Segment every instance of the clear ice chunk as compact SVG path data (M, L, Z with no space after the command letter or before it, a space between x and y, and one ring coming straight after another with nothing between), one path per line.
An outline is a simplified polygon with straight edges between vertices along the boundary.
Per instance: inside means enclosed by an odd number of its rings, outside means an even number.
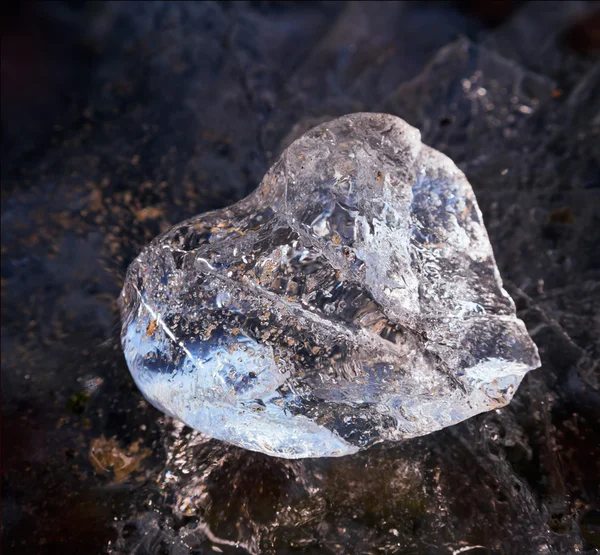
M121 298L122 342L128 366L139 389L154 406L209 436L274 456L292 458L346 455L379 442L423 435L508 403L526 372L540 365L537 351L502 284L474 193L464 175L447 156L422 144L419 131L393 115L357 112L313 128L289 146L250 196L227 208L202 214L179 224L156 238L130 266Z

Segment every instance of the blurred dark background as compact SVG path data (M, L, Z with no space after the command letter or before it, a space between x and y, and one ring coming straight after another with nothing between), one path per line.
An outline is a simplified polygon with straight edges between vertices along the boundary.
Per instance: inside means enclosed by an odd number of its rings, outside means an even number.
M600 239L600 4L593 2L499 2L17 2L2 6L1 90L2 160L2 544L4 553L153 553L460 553L593 553L600 546L599 435ZM510 406L429 436L336 460L280 461L207 440L169 420L145 403L130 378L119 346L118 296L128 264L154 235L187 217L235 202L253 190L289 137L325 119L356 111L393 112L421 129L424 141L450 155L466 173L478 197L505 283L541 352L543 368L529 374Z

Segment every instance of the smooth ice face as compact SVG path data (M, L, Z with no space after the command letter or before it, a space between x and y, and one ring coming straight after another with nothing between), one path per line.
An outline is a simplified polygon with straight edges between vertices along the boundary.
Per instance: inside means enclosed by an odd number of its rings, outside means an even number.
M290 145L251 196L226 209L206 213L183 222L156 238L131 265L121 297L123 324L122 341L127 362L138 387L153 405L208 435L253 450L287 458L341 456L381 441L420 436L508 403L526 372L540 365L537 351L501 282L484 225L470 184L449 158L421 143L419 131L392 115L358 113L317 126Z

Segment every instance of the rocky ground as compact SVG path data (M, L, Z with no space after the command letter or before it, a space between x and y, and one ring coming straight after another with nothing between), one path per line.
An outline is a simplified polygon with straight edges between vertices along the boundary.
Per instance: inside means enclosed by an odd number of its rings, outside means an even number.
M600 117L599 10L594 2L494 2L484 7L470 2L377 2L102 3L40 2L4 8L2 48L2 539L4 553L118 554L291 553L390 553L441 554L594 553L600 546L600 401L598 360L600 355ZM232 203L252 191L289 138L325 119L356 111L384 111L398 115L422 131L424 142L450 155L465 172L476 192L504 282L540 351L543 367L529 374L509 406L430 435L395 445L382 445L346 458L285 461L228 446L185 428L148 406L132 382L120 348L117 300L127 266L150 238L184 218Z

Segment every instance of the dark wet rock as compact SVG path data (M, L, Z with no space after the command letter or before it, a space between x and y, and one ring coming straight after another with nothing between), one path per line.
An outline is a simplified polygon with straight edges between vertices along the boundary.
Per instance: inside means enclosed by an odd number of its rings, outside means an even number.
M109 12L91 23L75 18L71 37L94 34L93 55L64 73L73 76L60 108L42 114L48 134L41 140L28 124L12 126L19 148L2 151L2 551L23 554L133 553L141 554L259 553L453 553L594 553L595 512L598 508L600 403L598 322L600 165L598 71L594 53L569 46L568 30L588 21L587 12L557 19L572 3L526 2L493 31L485 31L443 2L404 5L424 12L428 33L417 33L390 2L378 5L391 54L377 45L369 19L359 12L332 41L327 40L343 13L357 8L338 2L104 3ZM432 56L456 41L455 30L498 63L480 57L495 104L507 106L499 91L515 89L515 82L534 82L536 95L516 89L531 113L516 113L516 127L501 117L499 128L489 127L490 117L446 86L472 76L478 65L451 64L443 76L428 71L427 81L397 115L422 130L424 143L450 156L465 173L477 197L504 284L538 348L543 367L527 374L510 404L429 435L335 459L285 461L233 447L179 425L145 403L129 374L118 339L120 325L117 299L128 264L158 234L184 219L234 203L254 190L276 156L294 139L315 125L353 111L391 111L382 107L407 81L419 80ZM134 444L151 452L123 482L115 483L113 470L98 474L89 458L90 450L102 436L126 453ZM342 96L350 89L358 91L359 106L349 108ZM487 43L486 36L507 32L506 42ZM433 134L433 117L453 134ZM71 409L74 396L88 398L75 413ZM442 28L450 12L458 26ZM334 54L319 66L324 47ZM436 86L441 88L435 104L429 100ZM359 47L347 66L351 43ZM3 99L3 127L9 116ZM386 66L386 75L368 69ZM502 138L505 124L512 138ZM27 4L57 6L66 2Z

